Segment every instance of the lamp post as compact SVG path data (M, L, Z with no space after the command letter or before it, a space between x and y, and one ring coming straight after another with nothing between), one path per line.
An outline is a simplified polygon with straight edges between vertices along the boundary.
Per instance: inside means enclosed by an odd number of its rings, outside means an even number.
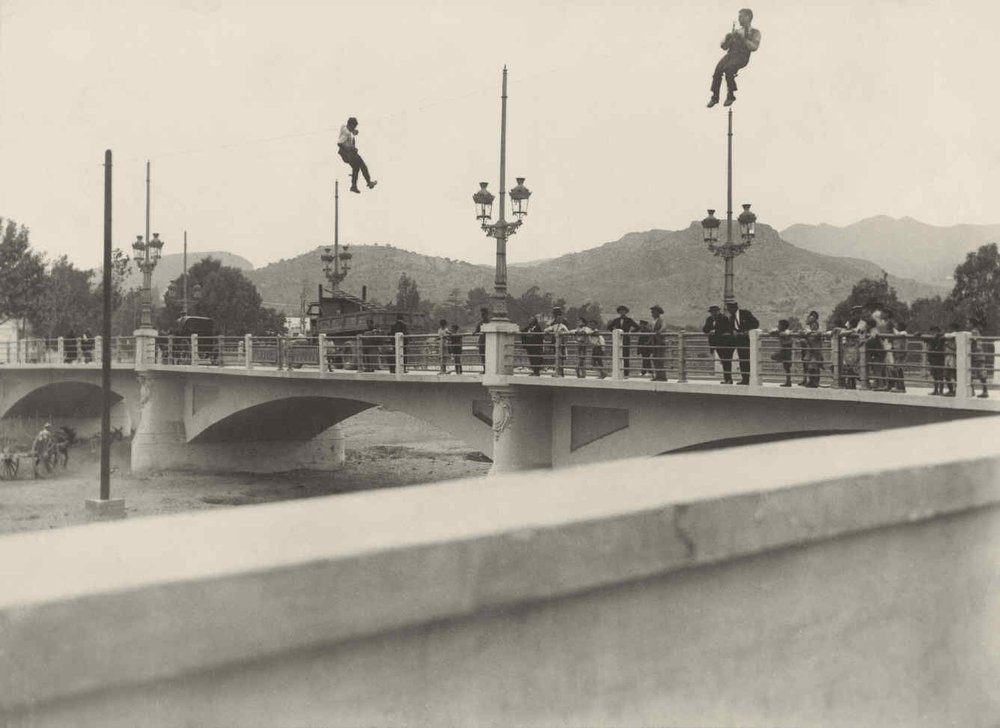
M152 309L151 276L161 256L162 248L164 244L157 233L153 233L153 239L144 242L142 235L138 235L136 240L132 245L135 256L136 265L143 272L143 285L140 329L152 329Z
M332 253L330 247L326 247L320 257L323 267L324 274L331 285L333 291L337 291L341 282L345 279L349 271L352 254L349 249L349 245L345 245L341 251L339 243L339 181L335 181L335 230L334 245Z
M518 219L507 222L505 215L505 179L507 84L507 69L504 65L502 79L502 88L500 158L500 193L498 219L496 223L490 223L494 195L487 190L488 182L480 182L480 188L473 196L478 220L482 229L488 236L496 239L496 268L494 293L491 303L490 321L507 321L507 281L506 246L508 238L516 232L527 213L528 203L531 193L523 184L525 178L518 177L516 186L510 190L511 204L511 212Z
M714 255L723 257L725 264L724 289L723 302L728 303L735 301L734 284L733 259L748 250L755 236L756 215L750 210L751 204L742 204L743 211L737 219L740 229L741 242L734 242L732 234L732 122L733 113L731 108L728 113L727 183L727 199L726 238L724 243L717 242L721 221L714 216L715 210L709 208L707 217L701 221L704 233L704 241Z

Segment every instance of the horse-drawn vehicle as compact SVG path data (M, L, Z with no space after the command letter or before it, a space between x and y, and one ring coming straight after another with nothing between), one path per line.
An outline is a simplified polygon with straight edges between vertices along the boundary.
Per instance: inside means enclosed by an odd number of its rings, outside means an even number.
M6 448L0 454L0 480L14 480L19 473L21 460L32 460L32 469L34 477L38 478L40 474L49 474L61 464L63 469L68 468L68 458L70 446L76 441L76 432L72 427L63 426L46 438L37 438L30 451L12 451Z

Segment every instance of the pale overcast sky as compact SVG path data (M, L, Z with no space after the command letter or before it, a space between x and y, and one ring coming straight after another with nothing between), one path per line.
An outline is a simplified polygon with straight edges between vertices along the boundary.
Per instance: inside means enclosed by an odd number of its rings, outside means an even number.
M498 188L501 68L509 65L508 188L522 175L533 192L530 214L508 248L510 261L533 260L596 246L634 230L684 228L711 207L725 211L725 109L706 109L710 74L741 3L712 0L520 0L490 4L458 0L332 2L328 0L0 0L0 215L31 227L33 244L51 256L66 254L80 266L98 265L102 248L103 151L110 147L114 156L114 241L124 248L144 229L145 159L152 161L152 228L168 241L164 252L180 252L185 228L192 250L226 249L259 266L333 241L333 178L341 179L341 242L392 244L423 253L490 263L495 249L477 227L471 197L481 179ZM760 220L780 229L796 222L844 225L878 213L941 225L1000 222L1000 108L992 72L1000 23L1000 2L817 1L770 0L751 4L763 43L741 75L735 118L735 204L752 202ZM350 114L360 118L359 147L380 185L358 196L347 192L348 169L336 155L336 132Z

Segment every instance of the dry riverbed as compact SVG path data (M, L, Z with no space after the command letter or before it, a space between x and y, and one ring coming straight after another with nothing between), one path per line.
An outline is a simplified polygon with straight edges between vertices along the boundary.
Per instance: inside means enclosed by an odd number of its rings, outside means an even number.
M172 473L132 476L128 471L129 443L115 443L112 452L111 497L124 497L128 518L262 503L337 494L377 488L396 487L486 474L490 466L483 456L443 432L403 414L374 409L362 413L343 423L347 449L345 466L334 472L297 471L270 475L238 473L219 475ZM83 501L99 496L99 469L97 456L84 447L71 451L69 467L34 481L29 461L23 461L17 480L0 482L0 534L49 529L88 523Z

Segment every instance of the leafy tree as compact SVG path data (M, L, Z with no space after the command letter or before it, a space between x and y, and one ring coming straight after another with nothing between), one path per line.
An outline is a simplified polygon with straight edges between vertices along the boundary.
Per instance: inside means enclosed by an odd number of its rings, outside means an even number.
M420 295L416 281L403 272L398 280L397 289L397 295L394 304L395 308L402 311L416 311L420 309Z
M189 314L213 318L218 331L230 336L247 334L265 335L278 329L284 330L284 317L280 312L262 307L262 298L254 285L235 267L225 266L217 259L209 257L194 264L188 271L189 295ZM182 315L183 297L183 274L172 281L163 297L164 303L158 318L160 328L164 330L172 329L177 319Z
M990 243L967 255L966 260L955 269L955 283L950 298L954 305L980 321L984 333L996 331L1000 322L1000 254L996 243Z
M26 318L42 293L45 282L45 265L42 255L31 250L28 229L12 221L0 218L0 324L12 319Z
M481 308L489 308L491 295L482 287L477 287L468 291L465 304L466 312L469 321L479 321L479 312Z
M856 305L869 306L876 304L893 311L898 321L909 321L909 308L906 302L900 301L897 296L895 289L888 284L888 275L884 271L881 279L875 279L865 278L855 284L849 296L838 304L827 319L827 327L831 328L843 324L850 316L851 308Z
M65 335L71 332L78 336L88 329L94 334L100 327L102 308L97 292L92 288L93 271L78 270L64 255L55 261L44 277L42 288L27 318L33 332L37 335L49 338Z

